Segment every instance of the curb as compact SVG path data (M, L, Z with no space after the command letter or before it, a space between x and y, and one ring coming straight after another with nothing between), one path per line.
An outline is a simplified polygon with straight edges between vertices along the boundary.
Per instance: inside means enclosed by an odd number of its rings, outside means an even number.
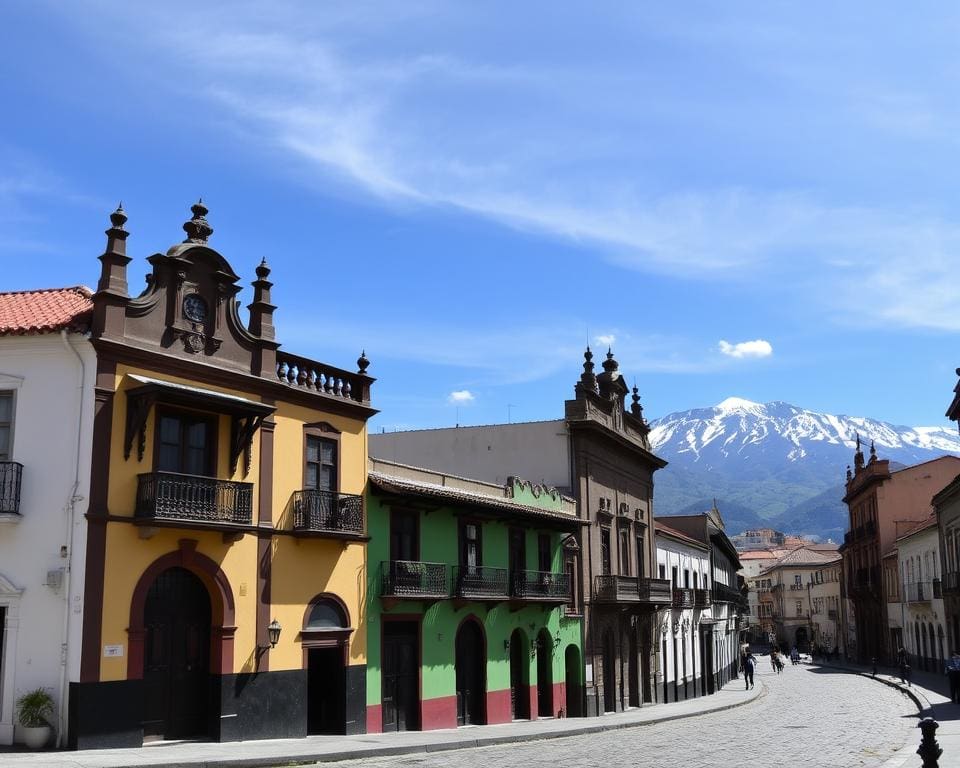
M439 741L416 744L379 745L341 751L268 756L215 758L190 761L164 760L145 762L141 752L136 762L117 764L112 768L278 768L282 766L298 766L351 760L423 753L431 753L586 735L639 727L726 711L752 703L767 695L766 686L761 683L756 693L739 701L715 706L699 711L684 712L676 714L666 713L641 721L610 722L576 726L568 730L555 730L526 734L501 734L479 735L475 738L452 741ZM64 768L72 761L65 755Z

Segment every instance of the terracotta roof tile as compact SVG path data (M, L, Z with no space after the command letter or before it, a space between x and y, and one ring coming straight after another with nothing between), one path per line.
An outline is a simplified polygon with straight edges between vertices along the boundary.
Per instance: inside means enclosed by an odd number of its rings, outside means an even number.
M92 292L82 285L73 287L14 292L0 292L0 335L18 335L55 332L61 330L86 330L89 324L92 308Z

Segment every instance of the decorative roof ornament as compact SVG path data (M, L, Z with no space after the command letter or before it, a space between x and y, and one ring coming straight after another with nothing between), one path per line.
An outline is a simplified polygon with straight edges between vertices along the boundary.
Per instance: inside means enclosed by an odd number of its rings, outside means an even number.
M588 391L597 393L597 378L594 372L593 354L588 344L586 348L584 355L583 373L580 378L579 388Z
M602 366L605 372L612 374L618 371L619 365L615 358L611 347L608 347L608 351Z
M255 269L256 274L259 279L266 279L269 275L271 271L265 257L264 257L259 265Z
M864 456L861 447L861 442L859 433L856 433L856 450L854 458L854 464L855 472L859 472L864 466Z
M877 461L877 455L873 439L871 439L871 444L869 454L870 455L869 462L871 464Z
M640 397L638 393L638 388L635 381L632 390L632 396L631 413L640 420L643 421L643 409L640 403Z
M365 348L361 353L361 355L357 361L358 369L358 373L362 375L366 375L366 371L370 364L369 360L365 354Z
M112 229L126 232L123 228L128 218L122 206L122 201L120 201L117 208L110 216L110 220L112 225Z
M190 208L193 215L191 219L183 224L183 228L187 235L185 243L205 244L212 233L213 229L209 224L205 217L208 212L208 208L204 205L201 198Z
M846 480L848 484L852 479L853 475L851 470L850 465L847 465L846 470Z

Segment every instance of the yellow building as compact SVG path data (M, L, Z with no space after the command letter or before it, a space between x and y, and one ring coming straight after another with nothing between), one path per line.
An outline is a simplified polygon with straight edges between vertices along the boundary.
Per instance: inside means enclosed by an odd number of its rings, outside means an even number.
M152 270L143 293L132 299L127 289L126 216L120 208L112 215L94 306L91 338L97 354L94 425L80 679L70 696L73 747L134 746L146 740L196 737L229 740L362 732L365 726L366 631L362 599L367 579L363 494L366 481L367 420L372 414L367 359L361 354L356 373L279 351L274 334L268 265L257 266L247 324L240 320L237 273L207 242L212 231L200 202L184 226L187 240L149 258Z

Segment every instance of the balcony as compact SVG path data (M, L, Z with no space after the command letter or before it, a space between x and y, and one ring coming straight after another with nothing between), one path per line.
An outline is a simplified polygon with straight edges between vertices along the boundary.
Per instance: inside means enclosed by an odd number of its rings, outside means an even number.
M710 606L712 602L711 597L711 591L708 589L694 589L694 606L698 608L705 608Z
M364 533L364 515L362 496L310 489L295 492L292 499L293 521L293 531L306 535L328 536L332 538L362 538Z
M903 584L903 593L906 603L914 603L929 602L933 597L933 587L931 582L927 581L921 582L909 582Z
M694 604L694 597L692 589L684 588L676 588L672 590L672 607L676 609L692 608Z
M512 574L511 585L511 597L515 600L534 602L564 603L569 602L571 595L571 590L569 578L567 574L538 571L519 571Z
M740 591L720 583L716 582L713 585L713 591L712 596L714 602L739 603L741 599Z
M951 571L946 573L945 572L942 582L942 592L955 594L960 592L960 571Z
M805 586L802 584L792 584L788 586L791 591L801 591L805 589Z
M185 523L190 527L224 527L249 526L252 522L252 506L253 484L222 480L214 478L168 472L152 472L138 475L138 485L134 517L138 522L151 524L168 522Z
M455 597L466 600L487 601L503 601L509 599L508 581L508 569L479 566L457 566L454 571L454 593Z
M416 561L401 561L386 561L381 563L381 596L387 598L413 600L440 600L448 597L447 564Z
M0 463L0 514L19 514L20 492L23 466L20 462L4 461Z
M614 575L601 575L595 577L594 601L601 604L643 604L670 605L672 601L671 583L667 580L642 578Z

